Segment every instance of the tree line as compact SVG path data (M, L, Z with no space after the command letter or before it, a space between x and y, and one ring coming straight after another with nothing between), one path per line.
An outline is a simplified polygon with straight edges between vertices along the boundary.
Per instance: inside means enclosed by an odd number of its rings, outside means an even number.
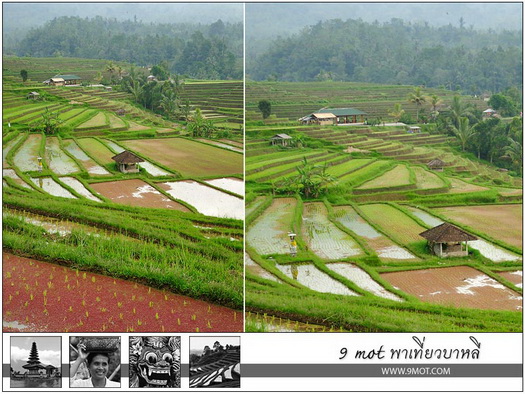
M123 61L142 66L157 64L166 61L171 72L201 79L241 79L243 74L242 66L243 46L242 42L243 32L242 23L225 23L220 20L208 25L194 24L175 24L145 23L130 20L121 21L99 17L90 18L70 17L59 17L48 22L41 27L32 29L18 42L9 47L4 47L4 54L14 54L18 56L47 57L75 57Z
M479 31L465 25L433 27L425 23L412 24L396 18L384 23L368 23L361 20L346 20L334 19L304 28L300 33L289 38L274 40L269 46L269 50L253 59L247 59L247 73L250 78L256 80L308 81L327 80L420 85L432 87L443 87L453 90L461 90L465 93L478 94L488 91L497 92L512 86L522 87L522 56L521 31Z

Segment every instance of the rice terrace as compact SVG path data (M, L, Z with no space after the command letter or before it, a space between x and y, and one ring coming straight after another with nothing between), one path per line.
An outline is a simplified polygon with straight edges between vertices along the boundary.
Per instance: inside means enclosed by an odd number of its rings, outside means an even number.
M246 82L246 330L251 331L451 332L518 332L522 330L522 189L521 162L513 166L504 146L499 147L497 165L466 152L454 131L454 111L459 103L482 126L497 124L506 135L521 136L522 119L518 116L500 117L496 120L484 118L488 102L472 95L462 95L445 89L330 81L316 82ZM393 109L398 103L402 105L406 123L401 122ZM432 112L430 97L438 98L439 116ZM407 99L417 94L427 98L418 104ZM264 114L265 105L272 112Z
M242 81L159 80L145 81L149 71L123 62L69 58L22 58L8 56L3 62L3 330L19 332L238 332L243 330L243 232L244 190L243 185ZM140 81L142 89L156 88L167 98L151 107L142 105L125 87ZM175 96L185 103L174 109L168 106ZM20 70L26 70L28 78L22 82Z

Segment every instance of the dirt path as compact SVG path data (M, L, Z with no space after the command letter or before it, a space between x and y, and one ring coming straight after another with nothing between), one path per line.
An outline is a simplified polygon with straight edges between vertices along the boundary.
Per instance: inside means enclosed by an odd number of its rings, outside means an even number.
M151 288L132 282L77 270L32 259L20 257L3 252L3 332L240 332L244 329L242 312L190 298Z

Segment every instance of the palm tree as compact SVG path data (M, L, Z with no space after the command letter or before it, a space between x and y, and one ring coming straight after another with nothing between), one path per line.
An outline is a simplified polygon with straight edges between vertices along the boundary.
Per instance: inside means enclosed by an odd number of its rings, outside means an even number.
M513 167L518 169L518 172L521 172L521 169L523 161L523 148L520 142L508 137L508 144L505 148L504 154L504 158L510 159L513 165Z
M436 119L439 114L438 110L438 106L440 106L443 102L437 95L433 94L432 96L428 97L428 99L432 107L432 112L431 114L433 119Z
M177 112L179 107L177 93L173 90L168 90L168 91L162 94L162 98L160 102L160 107L165 111L166 115L170 118L176 115Z
M297 166L296 169L298 174L294 177L288 178L286 183L291 186L307 199L312 197L315 198L322 194L329 184L333 183L336 179L334 177L327 173L328 164L321 165L309 163L304 156L300 166Z
M415 87L413 92L409 95L408 101L411 103L416 104L417 107L416 120L419 121L419 115L420 107L426 102L426 98L421 91L421 87Z
M105 70L110 73L110 78L111 80L113 76L113 72L115 72L116 68L115 63L113 61L109 61L106 65L106 66Z
M469 105L464 105L461 101L460 96L455 95L453 99L452 103L450 107L451 117L455 127L459 127L460 122L460 118L463 117L472 116L471 109Z
M396 103L394 106L393 110L388 114L391 116L395 119L396 122L398 122L405 112L406 111L402 109L402 105L400 103Z
M466 117L461 117L459 121L459 127L452 126L452 130L459 140L462 146L462 150L465 151L465 147L468 141L477 133L474 128L469 125L469 119Z

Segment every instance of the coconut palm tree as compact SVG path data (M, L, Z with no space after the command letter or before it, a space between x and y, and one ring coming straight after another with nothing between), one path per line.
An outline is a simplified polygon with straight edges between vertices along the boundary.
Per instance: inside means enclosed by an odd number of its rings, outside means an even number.
M459 95L454 96L450 107L450 111L451 117L455 127L459 127L461 117L468 117L473 115L471 111L471 106L463 104Z
M400 103L396 103L394 106L393 110L388 114L391 116L395 119L396 122L398 122L405 112L406 111L402 109L402 105Z
M419 112L422 105L426 102L426 98L423 94L420 87L415 87L413 91L409 96L408 101L411 103L416 104L417 107L416 120L419 121Z
M469 119L466 117L461 117L459 121L459 127L452 126L452 130L456 136L459 140L462 146L462 150L465 151L465 147L468 141L477 133L475 129L469 125Z

